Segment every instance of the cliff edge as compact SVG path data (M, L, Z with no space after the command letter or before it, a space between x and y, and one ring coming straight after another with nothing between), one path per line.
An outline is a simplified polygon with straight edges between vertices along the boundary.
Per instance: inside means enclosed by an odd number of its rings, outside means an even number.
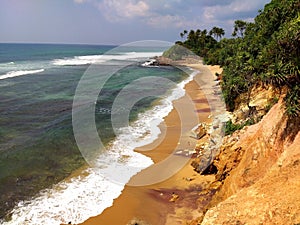
M219 185L219 189L214 196L203 219L190 223L192 224L213 225L222 224L290 224L294 225L300 223L300 147L299 118L290 119L285 115L284 105L282 97L270 110L259 123L242 129L224 138L223 144L218 155L213 162L212 166L215 171L215 177L214 186Z

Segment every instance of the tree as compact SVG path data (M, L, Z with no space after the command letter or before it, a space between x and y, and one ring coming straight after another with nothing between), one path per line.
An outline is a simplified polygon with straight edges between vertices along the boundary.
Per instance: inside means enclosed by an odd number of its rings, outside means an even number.
M244 21L240 20L236 20L234 26L234 32L233 30L232 36L237 37L235 36L239 36L243 38L245 30L246 30L247 26L248 23Z
M219 40L223 37L222 36L226 35L225 34L225 33L224 29L220 28L218 28L217 31L216 35Z
M214 27L209 31L209 35L213 36L217 41L221 39L221 37L225 35L225 33L224 29L218 27Z
M192 49L195 48L197 42L197 38L196 33L194 30L190 30L188 34L186 43L188 47Z
M180 33L180 37L183 39L186 34L188 33L187 30L184 30L184 31Z
M230 110L234 110L235 104L235 100L242 94L249 94L252 87L258 84L267 85L271 85L275 88L286 89L287 93L285 99L286 111L288 115L294 118L300 118L300 23L300 7L299 0L271 0L259 13L252 23L240 20L235 21L232 36L238 38L220 39L224 34L223 28L214 27L208 32L204 30L191 31L188 33L187 40L181 44L190 49L195 53L203 58L205 63L210 64L220 64L223 68L222 81L221 83L225 101Z

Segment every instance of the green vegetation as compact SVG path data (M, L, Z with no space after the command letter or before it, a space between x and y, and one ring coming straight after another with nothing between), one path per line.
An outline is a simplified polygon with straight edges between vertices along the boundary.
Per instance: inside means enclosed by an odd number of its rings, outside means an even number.
M248 119L248 120L241 124L236 124L232 122L232 120L227 121L225 125L225 135L229 135L236 131L237 130L241 130L243 127L255 124L255 121L252 119Z
M213 28L210 32L197 30L196 32L192 30L188 32L185 31L179 35L187 40L176 42L194 51L193 52L202 57L207 64L217 64L223 66L222 83L221 83L225 101L229 110L233 111L235 107L235 101L238 96L243 93L248 93L256 84L272 85L280 90L287 88L287 94L285 98L286 112L290 118L299 116L300 110L300 102L299 98L300 92L300 4L299 0L272 0L269 4L265 5L264 10L260 11L253 23L251 23L239 20L235 21L232 38L221 38L224 34L224 30L220 28Z
M195 53L196 54L202 57L206 57L208 56L208 52L212 49L216 49L218 45L218 43L217 39L219 39L226 34L222 28L214 27L213 29L208 32L206 29L202 31L199 29L195 31L191 29L188 33L185 29L184 32L180 34L181 38L184 38L186 35L186 40L183 42L179 41L175 43L178 45L181 45L189 49Z
M180 45L173 45L170 49L166 50L163 54L163 57L165 57L169 58L173 60L178 60L182 59L182 58L187 56L190 55L190 50L189 50L186 48Z

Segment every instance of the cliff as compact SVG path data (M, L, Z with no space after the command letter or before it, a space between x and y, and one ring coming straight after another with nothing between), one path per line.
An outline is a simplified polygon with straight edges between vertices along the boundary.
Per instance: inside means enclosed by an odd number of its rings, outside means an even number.
M298 172L300 168L300 147L299 118L288 119L284 112L284 104L282 98L275 104L259 123L242 129L224 138L222 146L219 153L211 165L215 171L215 180L211 186L219 186L219 190L215 194L201 223L202 218L196 222L203 225L214 224L294 224L300 223L300 175Z

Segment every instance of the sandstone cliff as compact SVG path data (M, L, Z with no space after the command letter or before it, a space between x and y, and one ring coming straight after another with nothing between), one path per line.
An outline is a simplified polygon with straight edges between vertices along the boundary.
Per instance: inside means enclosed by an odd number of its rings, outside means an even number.
M202 224L198 219L198 224L208 225L215 224L292 224L292 225L300 223L300 147L299 118L288 119L284 113L284 105L281 98L262 119L259 123L245 128L240 131L236 131L233 135L225 137L223 144L218 155L215 159L212 166L216 172L214 186L219 185L220 187L214 196L203 219Z

